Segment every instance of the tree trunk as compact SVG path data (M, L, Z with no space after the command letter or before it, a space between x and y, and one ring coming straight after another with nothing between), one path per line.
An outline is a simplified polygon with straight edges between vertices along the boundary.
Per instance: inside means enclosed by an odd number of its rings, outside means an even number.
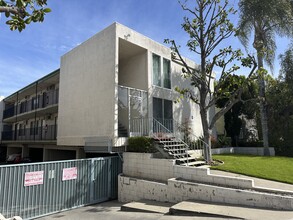
M205 145L204 150L204 154L205 160L209 163L213 162L212 161L211 144L211 131L209 129L207 114L207 112L202 106L200 109L200 113L201 117L202 125L203 132Z
M264 155L266 156L270 156L269 148L268 135L268 122L267 111L265 95L265 83L264 79L262 75L261 75L259 76L258 77L259 90L260 104L260 112L262 131L263 141L264 151ZM259 70L263 68L263 55L261 54L262 52L257 51L258 67Z

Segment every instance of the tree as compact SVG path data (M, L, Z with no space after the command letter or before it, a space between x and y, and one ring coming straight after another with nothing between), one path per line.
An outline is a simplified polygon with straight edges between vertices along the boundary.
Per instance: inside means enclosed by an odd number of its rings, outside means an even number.
M229 7L229 2L226 0L222 3L218 0L196 0L194 4L188 5L189 1L179 2L183 10L189 15L184 17L184 22L182 26L185 32L190 36L186 46L193 52L200 56L200 64L199 68L193 68L189 66L181 55L178 46L174 40L165 40L166 43L170 43L173 51L172 58L183 65L182 71L183 77L190 79L192 85L197 89L198 93L194 89L182 88L176 88L177 91L188 98L195 103L199 105L203 132L204 140L207 145L205 149L205 158L207 162L212 163L211 146L211 133L216 121L223 115L236 103L241 99L241 95L243 91L242 85L232 93L228 90L220 90L221 86L227 77L237 71L240 67L232 62L236 60L240 62L243 66L250 67L251 71L245 79L239 81L240 85L246 83L248 79L254 76L254 71L256 68L256 62L252 56L244 57L240 50L233 50L231 46L215 52L220 43L234 34L236 30L227 15L235 13L234 9ZM217 100L222 98L227 98L228 100L221 110L214 115L209 121L208 111L216 104ZM218 83L213 89L212 84L215 78L214 68L218 66L221 70Z
M269 132L270 138L270 143L275 149L277 155L289 156L293 156L293 138L292 134L293 130L293 96L292 89L286 82L279 79L270 79L267 83L267 91L266 91L268 106L268 114L269 118L268 120L268 124L270 128Z
M231 137L231 143L233 147L238 147L238 140L242 125L242 121L240 118L241 115L245 115L249 119L255 118L255 114L256 104L255 100L257 99L256 90L256 83L253 81L247 81L249 82L244 84L240 82L245 80L245 76L229 75L222 84L221 90L229 90L230 94L238 90L241 85L243 90L241 97L242 101L234 104L231 109L229 109L224 115L225 127L226 133L227 131L227 136ZM224 107L229 100L228 98L217 99L216 107L220 108Z
M44 17L47 13L51 12L51 8L44 8L47 4L47 0L12 0L8 1L4 0L0 0L0 13L4 13L7 19L6 24L10 26L11 31L17 30L20 32L27 27L26 26L26 25L31 23L32 22L43 22L44 18Z
M269 79L267 83L268 87L266 94L268 102L268 110L269 118L268 122L270 130L269 132L270 138L270 142L275 148L276 154L286 156L293 156L293 138L292 134L293 130L293 80L293 44L284 54L279 56L280 60L281 68L280 73L278 79Z
M264 76L266 72L264 68L264 60L273 70L273 63L275 56L276 45L275 40L275 35L284 36L292 36L293 14L292 6L293 2L292 0L240 0L239 3L240 14L239 29L239 37L243 45L247 47L251 34L254 34L253 46L257 52L258 74L259 93L260 101L260 110L262 129L264 148L265 155L269 155L268 126L267 107L265 93L265 83Z
M293 43L290 48L283 54L279 56L281 66L280 75L280 79L286 82L292 90L293 92Z

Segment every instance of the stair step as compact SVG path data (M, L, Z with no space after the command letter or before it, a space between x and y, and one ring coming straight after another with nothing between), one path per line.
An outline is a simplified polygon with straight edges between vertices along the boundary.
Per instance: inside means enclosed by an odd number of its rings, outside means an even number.
M187 146L181 142L177 141L176 142L174 141L170 142L172 141L168 142L157 142L158 145L171 146L179 146L183 145L181 146Z
M189 161L189 163L194 161L197 160L193 157L189 156L190 157L179 158L181 159L176 159L176 161L181 162L181 163L187 161Z
M180 153L184 154L182 153L187 154L188 153L189 155L188 151L187 151L184 149L172 149L166 150L168 149L163 149L166 151L170 153Z
M169 155L171 156L175 159L177 160L182 159L186 157L186 155L182 154L177 154L175 155ZM181 164L180 163L180 165L181 165Z
M118 137L128 137L128 132L126 128L125 127L124 125L119 122L118 123Z
M191 156L187 153L185 152L180 152L168 151L168 154L171 155L177 156L175 155L185 156L186 158L186 154L187 155Z
M171 137L169 138L154 138L155 141L173 141L177 139L175 137Z
M200 165L196 167L200 168L210 168L211 166L206 164L204 165Z
M207 163L204 161L195 161L193 162L189 162L185 164L188 166L200 166L203 167L200 165L204 165Z
M173 145L164 145L164 148L170 148L179 147L183 147L179 149L182 149L184 147L185 150L186 146L185 144L175 144Z

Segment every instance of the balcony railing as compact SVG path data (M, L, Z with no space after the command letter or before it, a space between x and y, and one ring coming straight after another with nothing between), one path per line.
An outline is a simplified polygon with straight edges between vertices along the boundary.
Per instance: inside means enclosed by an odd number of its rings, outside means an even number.
M34 128L20 129L19 129L15 131L3 131L2 134L2 140L5 141L23 141L21 140L28 141L33 141L52 140L56 140L57 134L57 125L49 125L51 126L46 126Z
M46 107L54 105L58 103L59 94L59 90L52 90L54 91L49 91L25 101L23 101L14 106L9 107L3 111L3 119L4 119L15 116L16 115L21 114L39 109L46 108Z
M136 118L131 121L130 137L131 136L155 136L159 137L160 136L171 137L173 136L181 140L186 144L187 144L189 149L192 150L200 150L205 148L209 145L203 141L201 137L199 137L192 133L192 130L189 129L185 131L179 123L172 119L166 119L144 118Z
M136 118L131 120L130 135L131 136L150 136L152 132L158 132L158 128L154 122L154 119L150 118ZM173 133L173 119L156 119L156 121L157 121L163 125L168 131L172 131Z

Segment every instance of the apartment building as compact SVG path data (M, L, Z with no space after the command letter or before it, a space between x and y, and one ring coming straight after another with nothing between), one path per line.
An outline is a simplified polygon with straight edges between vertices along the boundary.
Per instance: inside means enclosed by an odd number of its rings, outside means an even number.
M118 23L114 23L67 53L61 57L61 64L59 69L16 92L3 100L2 148L7 149L7 155L14 153L21 153L23 158L29 156L35 161L82 158L101 153L124 152L129 136L151 135L154 131L153 119L157 120L169 130L175 129L175 125L179 125L187 121L193 133L199 136L202 134L199 107L187 100L177 103L173 101L179 96L174 90L176 86L186 88L190 86L189 80L181 77L182 65L171 59L171 50L167 47L160 44ZM185 60L192 68L197 68L196 64L190 60Z

